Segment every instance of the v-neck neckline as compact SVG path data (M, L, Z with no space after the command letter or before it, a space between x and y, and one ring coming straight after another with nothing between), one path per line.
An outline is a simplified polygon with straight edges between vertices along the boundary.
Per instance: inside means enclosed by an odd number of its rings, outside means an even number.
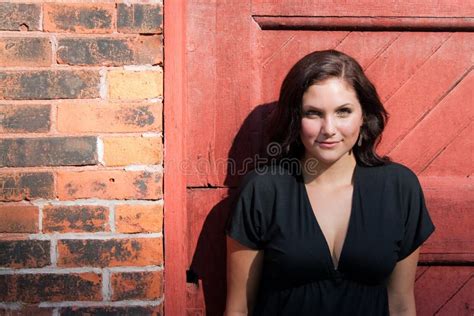
M331 250L328 242L317 219L310 201L306 186L304 180L303 173L300 174L301 180L301 184L303 187L303 192L305 196L306 210L311 212L310 216L312 217L313 221L320 233L326 249L326 256L333 271L339 272L341 268L341 264L344 254L344 252L351 229L354 216L356 190L358 190L358 171L359 167L356 162L354 169L352 178L353 180L353 188L351 200L350 212L348 225L339 256L336 266L334 264Z

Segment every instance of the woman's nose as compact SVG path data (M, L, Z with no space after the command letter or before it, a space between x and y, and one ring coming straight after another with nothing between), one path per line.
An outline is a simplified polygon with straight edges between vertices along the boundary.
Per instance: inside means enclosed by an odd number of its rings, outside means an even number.
M325 135L333 135L335 132L335 123L332 118L328 117L327 117L323 119L321 129L321 133Z

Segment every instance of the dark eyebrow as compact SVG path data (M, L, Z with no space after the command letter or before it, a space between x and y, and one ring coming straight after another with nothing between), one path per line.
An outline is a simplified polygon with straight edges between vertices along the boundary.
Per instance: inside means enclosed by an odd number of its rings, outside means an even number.
M343 104L337 107L336 110L337 110L349 105L352 105L352 103L347 103ZM322 110L312 105L303 105L303 107L307 107L313 109L320 110L320 111Z

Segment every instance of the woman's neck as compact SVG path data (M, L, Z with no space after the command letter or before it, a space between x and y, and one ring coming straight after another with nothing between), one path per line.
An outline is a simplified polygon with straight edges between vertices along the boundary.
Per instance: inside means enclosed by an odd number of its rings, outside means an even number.
M356 161L353 154L347 154L332 164L314 163L309 163L309 160L316 158L305 156L302 161L302 171L305 184L312 186L326 186L337 187L347 185L352 183L352 178L355 166L356 166Z

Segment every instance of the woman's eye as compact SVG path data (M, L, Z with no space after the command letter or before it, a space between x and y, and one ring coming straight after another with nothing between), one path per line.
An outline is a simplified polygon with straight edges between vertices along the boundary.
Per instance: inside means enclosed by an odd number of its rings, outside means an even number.
M305 115L308 116L320 116L321 114L320 112L312 110L309 110L305 112Z
M344 116L345 115L347 115L353 112L348 108L344 108L342 109L341 109L338 111L339 113L340 114Z

